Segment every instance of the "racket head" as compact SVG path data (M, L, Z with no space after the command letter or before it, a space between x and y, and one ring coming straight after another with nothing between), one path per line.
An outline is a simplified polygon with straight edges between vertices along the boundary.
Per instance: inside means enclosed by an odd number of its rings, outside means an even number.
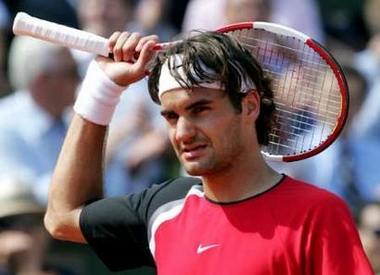
M262 147L262 153L267 160L289 162L305 159L320 153L333 143L342 131L347 118L349 105L348 88L346 80L341 67L331 54L320 44L308 36L294 29L278 24L266 22L244 22L224 26L216 31L231 35L239 40L261 64L265 72L271 76L276 107L275 114L275 124L270 135L269 144Z

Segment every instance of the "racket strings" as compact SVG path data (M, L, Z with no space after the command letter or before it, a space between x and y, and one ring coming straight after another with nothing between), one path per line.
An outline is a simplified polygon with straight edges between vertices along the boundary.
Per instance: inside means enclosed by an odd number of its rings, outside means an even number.
M340 88L333 70L320 54L306 44L300 39L263 30L255 29L234 30L231 34L239 39L251 52L262 65L265 71L271 75L275 101L276 105L275 126L270 136L269 144L263 148L264 152L270 155L298 155L311 150L327 140L336 126L342 107L342 101Z

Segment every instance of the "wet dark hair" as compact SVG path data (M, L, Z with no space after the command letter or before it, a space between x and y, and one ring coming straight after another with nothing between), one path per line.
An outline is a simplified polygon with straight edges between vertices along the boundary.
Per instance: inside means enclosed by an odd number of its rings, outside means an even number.
M186 74L183 79L178 71L178 66L169 66L170 74L185 88L189 88L203 82L215 82L219 81L228 95L233 106L238 112L242 111L241 101L247 94L241 92L241 84L245 79L254 84L260 96L261 101L260 106L260 113L256 123L257 136L260 144L267 145L269 140L269 134L272 128L274 117L275 104L274 104L270 78L265 75L263 70L258 62L247 49L242 46L237 40L225 34L209 31L196 31L187 37L167 48L159 52L153 62L148 82L149 92L153 101L160 105L160 100L158 95L159 89L159 79L162 66L170 57L179 53L182 57L182 64L181 69Z

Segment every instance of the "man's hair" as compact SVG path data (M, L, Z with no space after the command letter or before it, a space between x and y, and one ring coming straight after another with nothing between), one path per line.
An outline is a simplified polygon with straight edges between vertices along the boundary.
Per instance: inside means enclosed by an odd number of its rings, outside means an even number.
M228 95L234 108L241 113L242 107L241 103L246 94L241 92L242 82L248 82L253 83L260 96L260 113L256 123L257 136L260 144L267 145L269 140L269 134L273 126L275 105L273 99L273 92L270 86L270 79L265 75L261 66L248 50L235 39L225 34L209 31L197 31L181 41L159 52L153 62L148 82L149 92L153 101L160 105L160 100L158 95L159 89L159 80L162 67L171 56L176 55L181 55L182 62L180 70L184 72L184 75L174 67L170 68L170 72L177 81L185 88L189 88L198 84L208 82L219 82Z

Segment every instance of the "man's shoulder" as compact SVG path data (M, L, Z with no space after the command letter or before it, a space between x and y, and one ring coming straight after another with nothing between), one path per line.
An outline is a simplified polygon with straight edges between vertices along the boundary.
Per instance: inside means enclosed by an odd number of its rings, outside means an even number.
M0 98L0 123L5 123L5 124L9 123L9 119L12 118L13 123L16 119L20 118L26 119L24 118L29 116L24 113L29 109L30 103L30 97L27 96L26 92L21 91L17 91L13 93L6 96L2 98Z
M202 182L201 178L195 177L183 176L185 177L180 177L172 179L171 181L172 185L174 183L185 185L188 185L201 184Z
M194 186L201 186L203 181L199 178L193 177L178 177L166 181L162 183L153 185L142 193L144 197L144 201L150 206L150 212L153 213L157 209L163 205L184 199L189 192L190 189Z
M342 199L338 196L332 192L328 190L318 186L315 184L301 180L289 176L285 176L285 188L289 191L291 190L292 192L287 194L294 194L289 197L299 197L303 201L307 201L309 205L313 202L319 203L322 201L342 201Z
M335 215L342 215L343 212L346 217L349 212L348 204L340 197L328 190L319 187L307 182L290 177L286 177L278 190L273 195L268 198L268 202L277 206L276 208L280 215L278 216L284 216L289 218L290 216L302 218L306 216L321 217Z
M179 198L185 196L191 187L195 185L201 185L203 181L199 178L195 177L176 177L178 178L173 178L159 184L154 184L150 189L151 192L166 194L170 196L176 196Z

